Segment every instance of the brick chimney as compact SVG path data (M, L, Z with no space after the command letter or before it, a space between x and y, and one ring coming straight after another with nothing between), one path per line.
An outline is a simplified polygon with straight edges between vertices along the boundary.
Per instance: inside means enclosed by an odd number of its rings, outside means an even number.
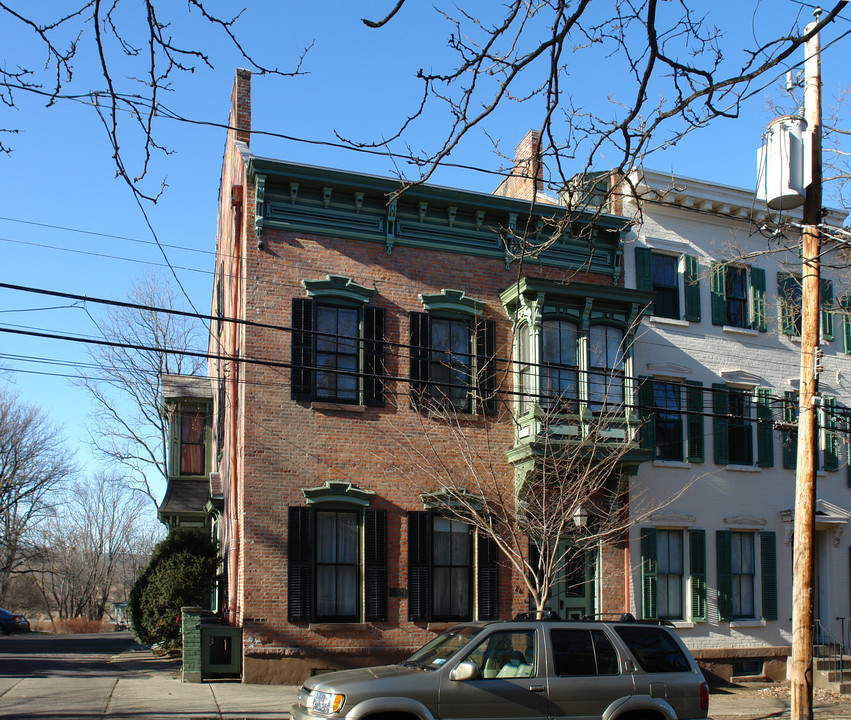
M228 124L234 134L234 139L249 144L251 127L251 72L246 69L237 69L232 89L231 100L231 110Z
M515 149L514 162L514 168L510 176L504 179L493 193L497 195L506 196L530 201L534 200L538 191L543 189L543 169L540 157L540 132L536 130L529 130Z

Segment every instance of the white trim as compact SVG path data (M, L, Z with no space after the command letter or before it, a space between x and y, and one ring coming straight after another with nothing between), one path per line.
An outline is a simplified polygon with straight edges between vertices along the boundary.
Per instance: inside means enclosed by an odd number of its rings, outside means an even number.
M742 516L724 517L724 524L727 529L739 531L760 531L767 525L767 520L755 516L743 515Z
M738 334L755 337L758 337L760 333L759 331L754 329L737 327L736 326L722 325L722 331L726 333L734 334Z
M673 529L684 529L695 526L696 516L692 515L670 511L668 512L656 513L649 515L649 520L655 528L664 530Z
M723 468L728 471L739 472L755 473L759 473L763 470L757 466L745 465L728 464Z
M746 628L767 627L767 621L759 619L738 619L730 621L730 628Z
M695 623L691 621L669 621L675 629L690 629L695 627Z
M665 325L688 328L690 324L689 321L672 318L669 318L661 316L650 316L648 319L650 323L654 324Z
M693 466L690 462L667 460L653 460L653 468L661 468L688 469Z

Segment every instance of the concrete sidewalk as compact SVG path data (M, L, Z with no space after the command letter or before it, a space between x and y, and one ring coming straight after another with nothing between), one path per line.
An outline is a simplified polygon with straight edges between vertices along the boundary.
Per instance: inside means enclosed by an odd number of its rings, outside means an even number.
M757 683L747 684L713 688L710 697L710 711L709 716L713 720L787 720L790 716L789 684ZM851 719L851 696L840 695L816 689L814 696L814 719L819 720L838 720Z

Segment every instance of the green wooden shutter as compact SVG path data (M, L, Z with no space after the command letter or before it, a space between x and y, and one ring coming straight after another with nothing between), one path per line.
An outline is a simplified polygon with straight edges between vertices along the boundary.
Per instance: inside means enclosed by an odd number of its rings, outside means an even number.
M851 296L845 295L838 301L841 309L842 332L843 340L843 352L846 354L851 354Z
M833 291L832 280L825 278L820 278L820 321L821 337L823 341L830 341L834 340Z
M313 399L314 379L314 352L315 336L313 322L314 308L312 299L294 298L292 302L292 323L293 327L291 349L291 396L293 400L306 401Z
M784 391L783 412L783 422L796 425L794 429L784 430L783 435L783 467L789 469L795 469L797 460L797 433L798 405L799 401L797 392L792 391Z
M636 247L635 252L636 278L636 286L638 290L649 291L653 291L652 272L652 252L649 248Z
M699 529L690 529L688 533L689 543L689 564L691 611L691 620L695 622L706 621L706 551L705 530Z
M421 511L413 511L408 513L408 619L415 622L421 622L430 620L430 594L431 580L430 563L431 517L429 513Z
M288 515L288 529L287 554L288 570L287 595L288 621L295 623L310 622L312 613L312 581L313 545L313 514L310 507L290 507Z
M374 407L385 407L385 336L385 309L376 307L365 307L364 312L364 365L363 388L363 405Z
M778 614L777 572L776 567L776 537L774 532L764 530L760 535L762 603L762 620L777 620Z
M494 415L497 410L496 380L495 339L495 322L491 319L478 319L476 323L476 359L477 395L476 412L481 414Z
M654 407L654 384L652 379L645 376L639 377L639 417L641 421L640 441L640 445L642 449L651 451L653 457L655 457L656 444L655 433L655 419L656 415Z
M711 298L711 320L713 325L725 325L727 320L726 296L725 283L725 269L723 263L713 262L711 264L710 288Z
M771 399L771 391L767 388L756 388L757 441L757 463L759 467L769 468L774 466L774 454L773 449L774 435Z
M714 448L714 458L716 464L727 465L729 461L729 421L728 416L729 412L728 391L727 385L714 383L712 396Z
M655 619L657 615L657 536L655 528L641 528L641 570L642 592L642 610L644 619Z
M687 428L687 462L704 462L704 403L702 383L698 381L687 381L686 386Z
M430 316L426 313L411 312L409 316L410 326L410 344L409 348L410 366L409 378L410 382L410 400L413 407L422 409L427 397L429 373Z
M387 620L387 591L386 511L381 509L364 509L364 573L365 587L364 616L366 621L381 622Z
M731 530L717 530L716 535L717 594L717 602L720 621L730 620L732 616L732 545Z
M780 314L780 332L785 335L794 336L796 332L794 325L794 312L792 311L793 295L793 290L798 280L788 273L782 272L778 272L777 276L778 286L778 306Z
M684 288L684 320L692 322L700 322L701 318L699 273L700 275L699 259L695 256L685 255Z
M477 620L497 620L499 615L498 592L499 576L498 572L499 560L499 551L496 542L479 531L477 538Z
M827 471L837 471L839 467L839 463L836 414L837 408L836 399L832 397L825 397L822 402L823 412L823 469Z
M753 267L750 269L751 291L753 312L752 327L761 332L767 332L766 313L766 282L764 269Z

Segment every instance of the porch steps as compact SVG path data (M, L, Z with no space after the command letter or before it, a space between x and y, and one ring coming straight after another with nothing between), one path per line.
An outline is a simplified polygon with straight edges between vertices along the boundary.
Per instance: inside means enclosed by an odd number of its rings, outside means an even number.
M843 694L851 694L851 655L843 655L842 657L820 658L813 658L813 683L816 688L826 689Z

